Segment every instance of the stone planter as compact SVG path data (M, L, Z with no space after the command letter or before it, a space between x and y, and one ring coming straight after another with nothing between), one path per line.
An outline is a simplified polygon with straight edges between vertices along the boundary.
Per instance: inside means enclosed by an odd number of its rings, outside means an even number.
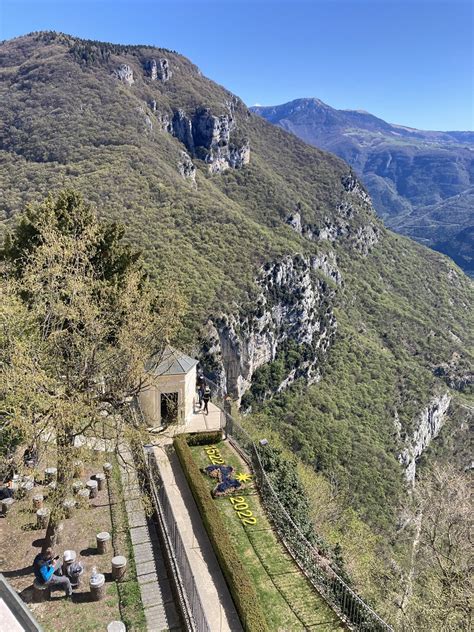
M98 534L97 534L96 538L97 548L98 554L105 554L108 550L111 537L109 533L107 532L102 532Z
M77 494L78 502L82 504L81 505L85 506L88 505L90 497L90 489L86 488L82 489L80 489Z
M121 581L125 575L127 564L127 559L123 556L117 556L112 558L112 576L115 581Z
M3 515L7 515L15 501L14 500L13 498L7 498L1 501L1 508Z
M98 473L95 475L95 479L97 483L98 487L98 491L102 491L105 487L106 476L105 473Z
M74 510L76 506L76 501L73 499L66 499L63 503L64 514L66 518L71 518L74 512Z
M84 488L84 484L82 481L78 480L73 482L72 487L73 492L75 495L78 494L79 491Z
M90 479L91 480L87 481L86 486L89 489L90 493L90 498L94 498L97 496L98 492L98 485L97 481Z
M49 513L48 509L44 508L43 508L36 510L37 524L37 528L40 529L44 529L46 528L48 523Z
M35 578L33 585L33 603L41 603L49 599L50 595L50 589L48 585L39 583Z
M103 599L106 595L106 591L105 576L99 573L92 576L90 580L90 587L91 597L92 601L99 601Z
M33 510L36 512L39 509L43 509L44 497L42 494L36 494L38 495L33 496L32 501Z

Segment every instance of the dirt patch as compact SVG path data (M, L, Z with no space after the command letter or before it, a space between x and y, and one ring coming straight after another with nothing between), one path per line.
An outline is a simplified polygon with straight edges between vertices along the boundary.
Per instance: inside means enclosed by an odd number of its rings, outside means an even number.
M43 493L45 497L45 507L48 507L47 488L36 484L34 490L25 497L16 501L5 518L0 518L0 570L12 586L31 609L39 623L48 631L94 632L106 629L108 623L113 620L120 620L119 601L116 584L111 579L111 559L114 555L111 545L108 553L98 555L96 549L96 534L103 531L112 532L109 499L107 486L91 501L89 507L75 509L73 517L64 520L64 527L61 543L55 548L55 554L60 555L67 549L74 549L84 568L81 584L75 591L71 601L66 601L62 592L56 591L52 593L52 599L44 603L32 603L32 585L34 578L31 565L35 556L40 550L45 531L36 529L36 517L32 505L32 496L38 493ZM93 566L105 576L107 585L106 596L100 603L90 601L89 580ZM85 483L92 475L102 471L102 464L107 457L103 454L84 461L84 474L80 479ZM52 465L42 462L41 467Z

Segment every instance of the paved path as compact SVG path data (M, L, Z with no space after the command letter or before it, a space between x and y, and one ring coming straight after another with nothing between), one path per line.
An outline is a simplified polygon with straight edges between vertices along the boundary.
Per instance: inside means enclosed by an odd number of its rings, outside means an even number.
M207 620L210 626L211 632L240 632L242 628L226 583L201 519L200 514L172 446L172 435L185 431L202 431L220 428L220 410L211 403L208 416L198 412L185 427L168 428L166 435L161 435L155 442L154 452L171 506L188 558Z
M135 468L120 464L121 477L129 526L129 531L133 547L136 567L137 578L140 588L148 632L161 632L165 630L181 630L181 622L174 601L170 583L158 538L153 525L146 516L141 498L142 494L137 478ZM133 461L130 453L121 451L122 455L127 463Z

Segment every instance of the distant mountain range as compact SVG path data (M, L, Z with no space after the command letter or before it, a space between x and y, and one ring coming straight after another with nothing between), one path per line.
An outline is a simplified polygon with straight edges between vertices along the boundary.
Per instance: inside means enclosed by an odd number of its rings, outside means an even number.
M448 255L468 274L474 276L474 132L458 131L446 132L424 131L388 123L362 110L336 110L317 98L303 98L281 105L264 107L256 106L250 109L267 120L293 133L308 143L336 154L348 162L365 183L377 211L388 227Z

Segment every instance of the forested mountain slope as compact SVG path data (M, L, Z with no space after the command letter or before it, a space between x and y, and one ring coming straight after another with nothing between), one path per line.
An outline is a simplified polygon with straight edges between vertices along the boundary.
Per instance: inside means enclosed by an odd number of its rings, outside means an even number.
M180 344L200 356L207 369L251 416L254 432L266 432L285 450L293 452L315 510L314 520L333 546L339 541L355 585L392 619L398 611L394 603L408 576L409 527L399 530L408 501L407 487L414 479L417 460L443 426L463 442L466 400L472 375L469 334L472 330L472 290L469 279L449 259L385 229L374 213L369 196L343 161L313 147L250 112L240 99L203 76L191 62L172 51L144 46L122 46L81 40L61 34L39 32L0 44L0 159L1 207L5 231L25 205L58 188L73 187L96 205L99 215L125 223L130 240L145 251L150 272L159 284L174 283L186 296L190 307ZM320 512L325 485L335 486L323 504L339 511L337 522ZM368 555L362 558L351 545L362 532ZM448 442L432 462L456 449ZM386 573L394 580L388 589L379 580Z
M472 237L474 218L474 132L448 132L426 131L390 124L365 111L337 110L315 98L306 98L275 106L257 106L250 109L271 122L279 125L314 146L333 152L348 162L362 178L370 193L376 210L389 227L418 241L450 256L470 275L474 275L474 242Z

